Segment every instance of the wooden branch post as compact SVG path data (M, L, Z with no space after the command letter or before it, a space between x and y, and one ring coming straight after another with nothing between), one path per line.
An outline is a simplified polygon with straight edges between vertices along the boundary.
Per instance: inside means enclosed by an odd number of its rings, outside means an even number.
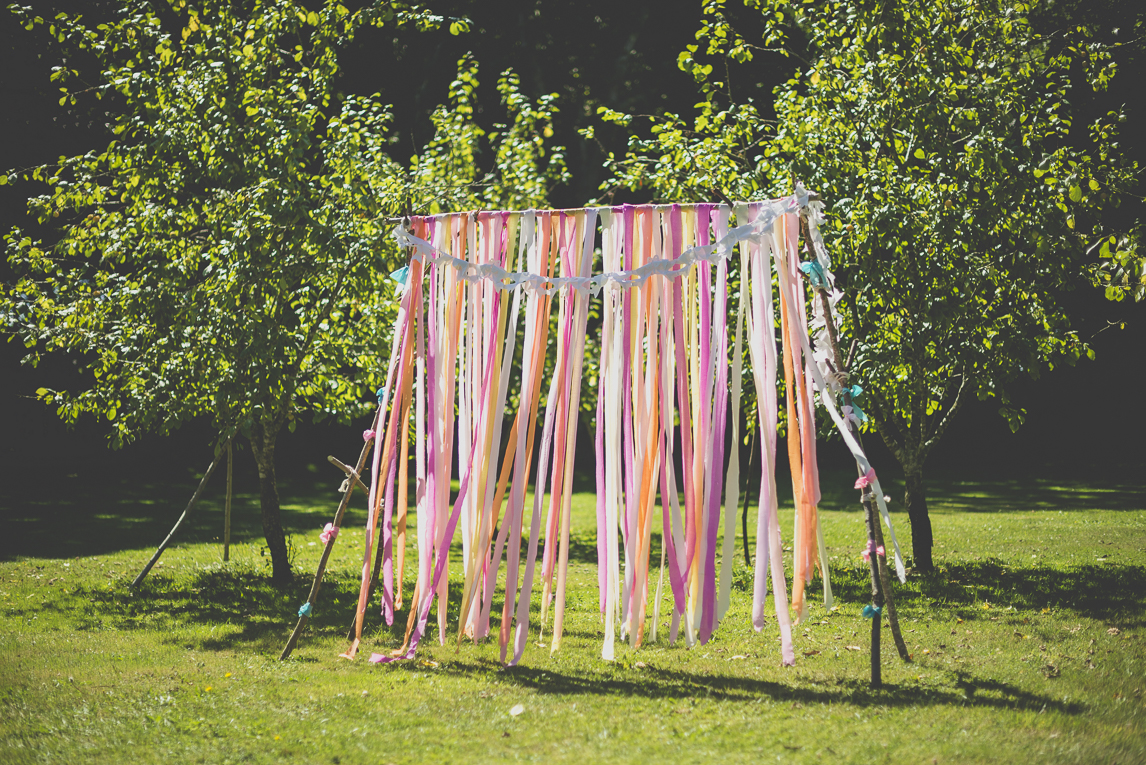
M876 552L884 543L876 507L876 501L870 488L861 489L861 501L864 511L870 557L872 588L872 605L879 610L872 618L871 647L871 687L880 687L882 683L880 657L882 615L885 608L894 640L901 659L911 661L900 630L885 558ZM839 370L846 373L839 352L830 305L826 292L822 288L817 290L826 318L833 355ZM862 439L858 430L849 420L847 424L850 434L862 445ZM843 405L851 407L852 403L850 387L845 386L843 394ZM857 474L862 476L864 472L857 460Z
M279 657L280 661L285 660L291 655L309 618L308 612L313 608L327 564L337 537L332 537L327 543L324 549L304 608L308 613L299 615L299 619L287 643ZM363 446L356 468L352 470L346 465L332 457L328 457L329 461L342 469L347 475L344 492L333 521L333 526L339 529L355 485L365 487L359 477L365 465L374 441L372 436Z
M882 686L882 678L880 658L882 617L885 610L899 655L906 662L912 660L901 635L885 557L878 554L877 550L883 547L883 537L876 508L876 501L872 490L866 486L861 492L861 503L863 508L867 535L867 548L870 552L872 595L872 604L877 611L872 617L871 642L871 687ZM814 292L820 301L824 314L830 347L836 370L846 376L847 367L842 360L830 302L825 288L813 286ZM859 431L850 421L846 421L847 429L862 447L862 441ZM850 388L845 384L843 394L843 406L853 406ZM864 472L857 459L857 474L862 477ZM802 227L806 232L806 225L802 220Z
M188 504L167 536L159 546L149 561L131 584L132 589L138 586L158 561L164 551L170 544L176 534L198 501L208 481L219 462L221 455L216 454L200 482Z
M229 562L229 552L231 532L231 522L233 475L233 452L232 441L230 438L227 443L227 479L226 488L225 511L224 543L223 562Z

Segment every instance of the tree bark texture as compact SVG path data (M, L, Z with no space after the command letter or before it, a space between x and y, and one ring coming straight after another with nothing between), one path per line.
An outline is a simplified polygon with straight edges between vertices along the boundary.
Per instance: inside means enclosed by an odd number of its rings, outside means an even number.
M259 474L261 518L265 539L271 556L272 568L272 580L276 586L288 585L292 580L292 574L285 534L281 520L280 502L277 488L275 466L275 447L278 428L257 420L252 426L250 439Z
M912 537L912 549L915 568L921 572L928 573L934 570L932 554L933 536L931 523L928 512L922 466L918 464L906 464L904 468L906 487L904 502L910 522Z

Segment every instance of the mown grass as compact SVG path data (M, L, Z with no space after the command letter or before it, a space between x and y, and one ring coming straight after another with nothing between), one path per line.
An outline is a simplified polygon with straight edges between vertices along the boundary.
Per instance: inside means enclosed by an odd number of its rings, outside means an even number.
M868 627L859 612L869 593L859 554L864 528L845 477L827 479L823 522L838 610L814 606L811 620L797 629L797 666L781 668L775 619L759 634L748 623L751 594L738 538L732 608L710 644L692 650L667 644L667 630L642 649L619 648L617 662L601 662L591 495L577 494L565 644L554 656L533 641L520 668L502 669L496 643L454 645L459 586L452 586L446 646L433 627L416 661L384 666L341 660L361 566L361 500L340 537L314 618L291 661L277 662L318 558L317 532L333 512L334 494L317 490L287 490L286 522L293 536L298 578L287 592L271 589L258 535L256 495L242 492L236 499L236 541L229 564L220 562L221 500L213 495L138 592L127 586L190 493L188 487L68 487L47 497L9 495L0 507L6 530L0 562L0 762L313 762L318 763L523 760L698 760L814 762L1144 762L1146 518L1140 487L1030 481L932 484L939 575L913 578L896 590L902 624L915 661L904 665L884 640L884 689L868 688ZM407 610L387 629L372 606L364 651L384 651L399 644ZM904 514L894 512L904 543L908 535Z

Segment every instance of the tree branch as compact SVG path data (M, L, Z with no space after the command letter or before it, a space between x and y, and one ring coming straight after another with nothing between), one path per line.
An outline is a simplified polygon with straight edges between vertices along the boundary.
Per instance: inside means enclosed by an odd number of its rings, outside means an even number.
M961 373L961 381L954 400L921 447L923 458L942 436L956 412L960 409L963 401L962 395L967 384L968 376L965 370Z

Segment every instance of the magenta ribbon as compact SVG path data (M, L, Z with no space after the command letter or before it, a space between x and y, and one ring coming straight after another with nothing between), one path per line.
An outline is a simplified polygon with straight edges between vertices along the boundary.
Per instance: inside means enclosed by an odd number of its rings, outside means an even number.
M441 547L437 550L432 585L422 597L422 602L419 606L419 617L412 634L407 653L398 657L382 657L378 663L389 663L397 660L413 658L418 645L427 625L433 597L437 590L446 566L448 550L452 542L468 490L473 468L474 456L478 450L471 450L459 486L459 490L446 526ZM488 394L496 347L490 343L485 373L483 377L481 400L488 401ZM489 407L484 405L479 412L477 427L479 431L484 425ZM434 385L427 385L428 390L433 390Z

